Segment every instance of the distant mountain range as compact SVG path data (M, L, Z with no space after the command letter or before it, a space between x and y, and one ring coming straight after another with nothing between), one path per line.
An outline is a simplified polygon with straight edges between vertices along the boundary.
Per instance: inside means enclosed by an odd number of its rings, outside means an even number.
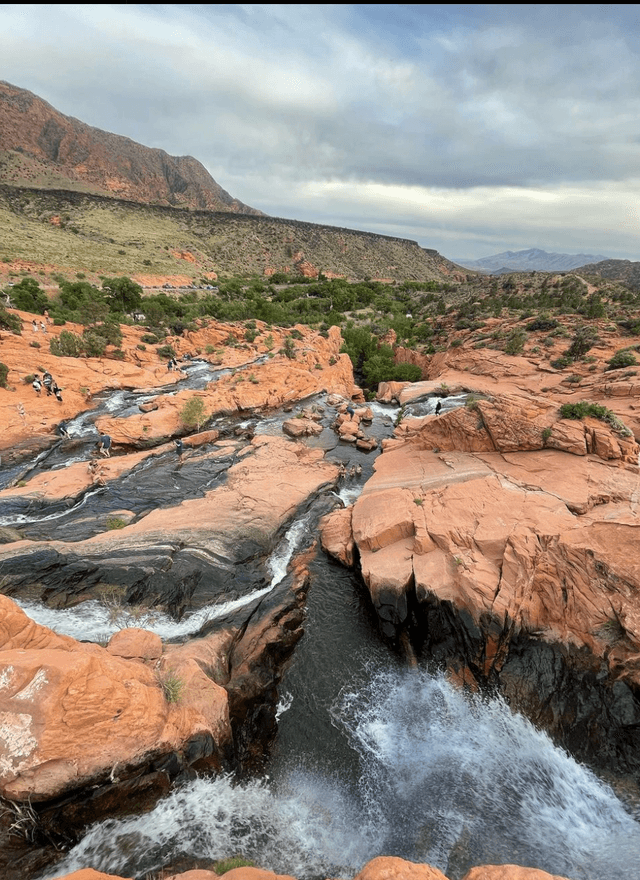
M0 178L4 184L34 188L74 191L114 197L140 203L258 215L263 213L244 204L227 193L210 175L201 163L191 156L174 157L159 149L146 147L125 137L100 130L59 112L35 94L0 80Z
M609 259L601 255L549 253L539 249L532 248L516 252L509 251L476 260L454 259L453 261L461 266L490 274L504 274L515 271L568 271L589 264L597 263Z

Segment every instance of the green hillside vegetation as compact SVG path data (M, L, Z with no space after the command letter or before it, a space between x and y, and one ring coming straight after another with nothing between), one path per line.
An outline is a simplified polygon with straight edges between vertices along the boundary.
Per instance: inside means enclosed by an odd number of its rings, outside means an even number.
M345 351L351 358L358 381L371 390L386 380L416 381L422 375L419 366L395 363L391 342L427 355L464 345L501 351L509 355L546 354L550 370L592 369L591 352L604 328L630 337L630 343L608 360L602 369L610 372L635 366L640 345L640 293L601 278L584 279L574 273L558 276L537 272L490 278L472 275L461 285L441 280L408 281L392 284L375 281L315 280L278 273L267 280L258 276L227 279L212 290L176 291L148 294L127 276L104 277L99 287L83 279L69 280L58 276L58 291L48 296L34 277L28 275L4 291L15 307L41 314L47 309L57 326L71 320L85 326L82 336L65 331L55 343L54 355L83 356L101 354L121 358L119 324L139 322L147 329L140 344L154 347L160 359L173 354L165 338L197 328L197 321L210 317L222 322L241 322L246 342L252 342L260 335L255 321L265 321L264 344L268 344L270 326L293 328L295 324L305 324L324 334L334 325L341 328ZM0 323L10 330L12 314L3 310ZM243 345L230 335L227 345Z
M307 260L318 269L352 278L441 279L458 268L433 251L428 251L407 240L363 232L267 217L191 210L141 204L82 193L0 186L0 258L6 262L21 260L60 267L75 267L92 274L114 274L185 275L195 280L204 273L213 271L224 277L263 275L268 271L295 271L295 264ZM171 252L191 254L194 260L181 258Z

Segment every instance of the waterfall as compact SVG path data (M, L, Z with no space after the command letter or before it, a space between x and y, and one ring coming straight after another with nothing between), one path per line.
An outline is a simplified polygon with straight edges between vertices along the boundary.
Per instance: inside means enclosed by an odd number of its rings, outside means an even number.
M359 773L349 777L338 765L333 773L293 764L269 778L236 785L228 776L194 780L171 794L146 815L96 824L47 879L84 867L138 877L183 855L214 860L239 853L266 869L303 878L354 875L367 860L384 853L434 865L457 880L474 864L519 863L578 880L626 880L640 875L640 828L607 786L499 700L471 697L451 686L445 678L417 670L384 669L344 688L330 710L334 724L348 741L359 764Z

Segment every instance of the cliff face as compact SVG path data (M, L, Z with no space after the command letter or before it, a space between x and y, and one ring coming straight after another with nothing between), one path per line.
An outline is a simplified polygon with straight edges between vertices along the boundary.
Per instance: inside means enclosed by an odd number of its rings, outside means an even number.
M124 137L94 128L74 118L63 115L33 93L0 81L0 166L4 182L38 188L68 189L114 196L136 202L255 214L260 212L241 203L220 187L201 164L191 156L173 157L162 150L149 148Z

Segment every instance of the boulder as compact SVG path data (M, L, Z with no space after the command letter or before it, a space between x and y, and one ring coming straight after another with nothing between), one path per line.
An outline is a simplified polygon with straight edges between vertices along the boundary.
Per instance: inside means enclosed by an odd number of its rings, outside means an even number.
M368 862L353 880L447 880L446 876L439 870L426 864L415 863L396 857L381 856Z

